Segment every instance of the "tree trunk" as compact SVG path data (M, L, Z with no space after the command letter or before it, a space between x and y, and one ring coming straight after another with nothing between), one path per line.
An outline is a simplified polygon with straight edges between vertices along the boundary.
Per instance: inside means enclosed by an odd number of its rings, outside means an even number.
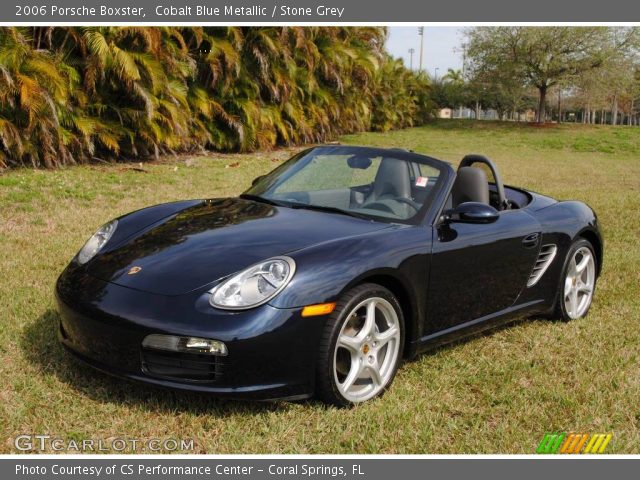
M558 123L562 123L562 100L561 91L559 88L558 93L558 107L557 105L558 111Z
M617 94L615 94L613 99L612 108L612 115L611 124L613 125L617 125L618 121L618 107Z
M480 118L480 105L479 101L476 101L475 106L475 112L476 120L479 120Z
M70 34L70 29L66 29L66 32L62 42L59 48L60 53L61 52L65 52L64 51L65 46Z
M538 87L539 91L539 102L537 116L537 123L544 123L546 114L545 109L546 100L547 86Z

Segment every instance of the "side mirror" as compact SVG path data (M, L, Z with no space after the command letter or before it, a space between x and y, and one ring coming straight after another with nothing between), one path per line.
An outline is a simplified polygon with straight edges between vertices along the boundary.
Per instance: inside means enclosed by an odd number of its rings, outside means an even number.
M463 223L467 223L486 224L494 222L499 218L499 212L493 207L487 204L479 202L465 202L460 204L455 208L444 212L444 221L450 223L456 222Z
M253 179L252 183L250 184L253 186L257 183L263 178L266 176L264 174Z

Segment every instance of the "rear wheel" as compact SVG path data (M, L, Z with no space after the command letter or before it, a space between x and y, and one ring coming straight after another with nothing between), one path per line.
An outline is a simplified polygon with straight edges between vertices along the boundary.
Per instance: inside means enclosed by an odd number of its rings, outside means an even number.
M339 301L334 311L328 319L320 346L318 370L318 394L326 402L340 406L346 406L366 401L381 395L392 382L400 362L403 348L404 321L401 308L393 294L383 287L373 284L363 284L347 292Z
M571 246L566 259L559 288L554 317L567 321L586 316L591 305L596 284L596 260L593 248L590 242L585 239L579 239Z

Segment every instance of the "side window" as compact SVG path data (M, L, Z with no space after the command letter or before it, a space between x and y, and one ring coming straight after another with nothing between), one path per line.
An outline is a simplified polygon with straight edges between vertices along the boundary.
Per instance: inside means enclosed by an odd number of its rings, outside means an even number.
M440 174L440 170L437 169L428 165L422 164L418 164L418 166L420 170L420 175L423 176L431 178L437 178Z
M424 203L427 197L436 183L440 174L439 170L428 165L416 163L411 163L410 165L412 192L412 199L419 203Z
M444 211L449 210L453 208L453 204L452 193L449 193L449 194L445 202L444 209L443 209Z

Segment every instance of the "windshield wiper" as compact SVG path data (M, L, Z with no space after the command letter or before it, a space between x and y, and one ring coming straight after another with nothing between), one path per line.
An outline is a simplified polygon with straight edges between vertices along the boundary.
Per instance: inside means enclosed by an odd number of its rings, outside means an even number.
M304 209L320 211L324 212L340 214L353 217L368 220L372 220L365 215L341 209L334 207L318 205L311 204L295 203L291 203L286 206L295 209Z
M252 194L241 194L239 198L265 203L271 205L296 209L305 209L339 214L353 217L368 220L372 220L365 215L345 210L340 209L336 207L309 204L290 202L282 202Z
M289 206L287 203L275 201L268 198L262 197L258 195L244 193L240 195L240 198L259 202L275 206Z

